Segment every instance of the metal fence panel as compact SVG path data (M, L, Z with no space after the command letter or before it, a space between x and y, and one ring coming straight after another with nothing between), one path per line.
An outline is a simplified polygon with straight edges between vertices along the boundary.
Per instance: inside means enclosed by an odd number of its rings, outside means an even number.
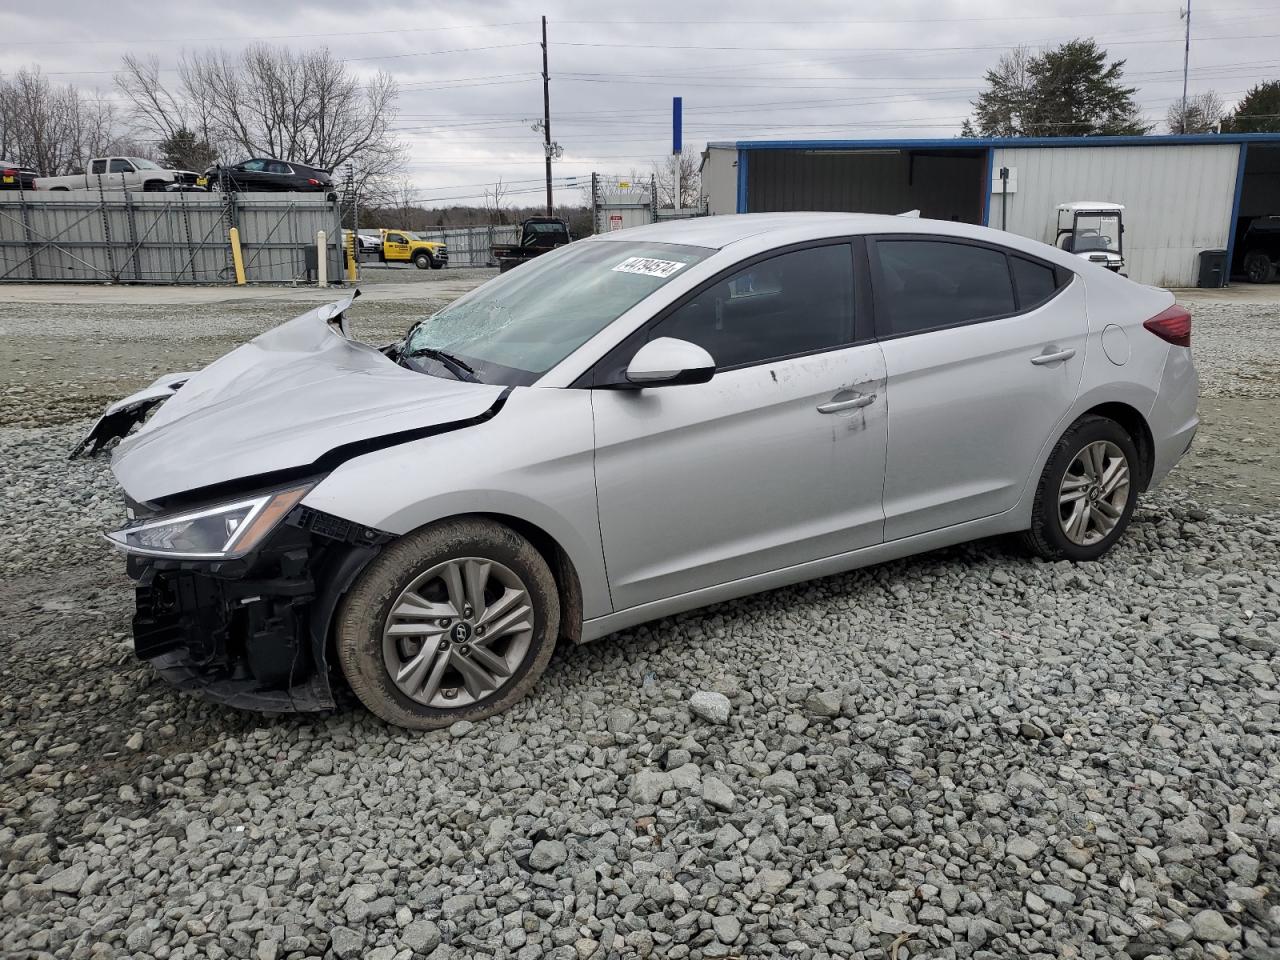
M157 193L85 190L61 192L10 191L0 194L0 282L79 281L153 283L225 283L233 281L228 233L231 226L239 226L247 278L251 282L286 282L306 278L307 251L315 248L317 231L326 231L330 279L342 281L341 231L336 202L303 194L255 194Z
M594 230L597 234L645 225L664 220L689 218L708 215L705 203L698 209L687 208L679 210L659 207L656 178L637 179L592 173L591 192Z
M520 226L488 224L476 226L439 228L417 231L418 235L427 240L443 242L448 246L449 266L464 266L475 267L496 265L491 255L491 248L496 245L507 245L519 243Z

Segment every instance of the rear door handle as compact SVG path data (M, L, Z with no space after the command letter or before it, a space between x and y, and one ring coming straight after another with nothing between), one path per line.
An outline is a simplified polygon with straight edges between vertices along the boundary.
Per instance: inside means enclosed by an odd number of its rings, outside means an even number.
M849 399L841 400L832 400L818 405L816 409L820 414L831 414L843 411L867 407L876 401L876 394L859 394Z
M1076 352L1074 349L1067 349L1051 353L1043 353L1032 358L1030 362L1034 365L1044 365L1056 362L1067 360L1075 356Z

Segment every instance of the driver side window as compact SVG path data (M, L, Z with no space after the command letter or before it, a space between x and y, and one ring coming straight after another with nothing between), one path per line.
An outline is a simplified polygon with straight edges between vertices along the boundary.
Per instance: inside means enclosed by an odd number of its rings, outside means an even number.
M836 348L853 342L853 284L852 249L847 242L793 251L748 265L693 297L650 330L650 338L671 337L695 343L710 352L718 370L746 366L791 356Z

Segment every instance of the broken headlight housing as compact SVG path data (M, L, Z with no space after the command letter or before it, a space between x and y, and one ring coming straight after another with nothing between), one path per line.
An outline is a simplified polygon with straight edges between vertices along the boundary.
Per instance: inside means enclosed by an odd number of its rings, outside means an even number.
M151 556L190 559L236 559L250 553L303 498L313 484L306 484L237 500L205 508L158 517L105 534L107 539L125 552Z

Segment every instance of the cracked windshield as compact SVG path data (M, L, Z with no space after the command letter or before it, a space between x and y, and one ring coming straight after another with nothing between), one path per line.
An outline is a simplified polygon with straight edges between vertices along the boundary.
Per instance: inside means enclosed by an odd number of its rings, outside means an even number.
M401 361L434 375L450 375L492 383L527 385L568 356L572 351L653 292L714 252L710 248L649 242L601 241L573 244L505 273L412 328L400 353Z

